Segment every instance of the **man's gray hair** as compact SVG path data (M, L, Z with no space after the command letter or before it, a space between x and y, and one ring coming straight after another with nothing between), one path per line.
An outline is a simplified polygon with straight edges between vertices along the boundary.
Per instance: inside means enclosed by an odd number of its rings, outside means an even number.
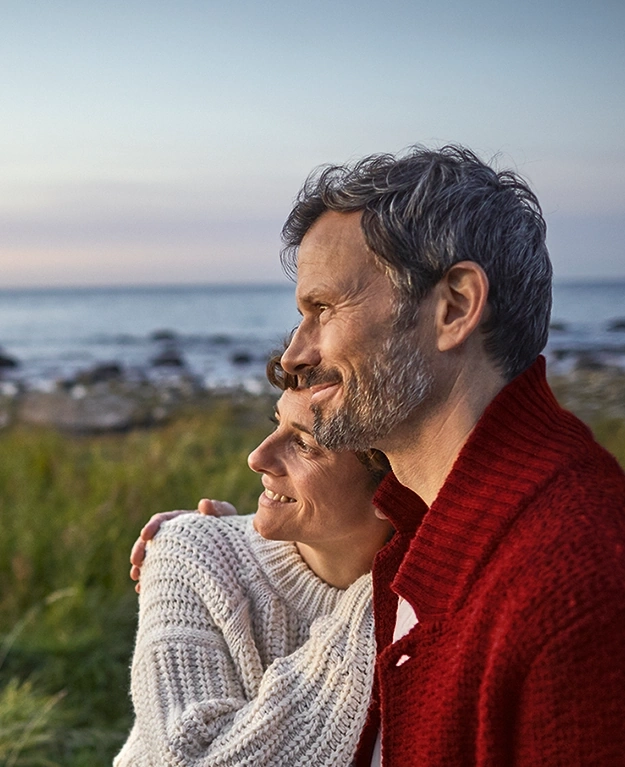
M469 260L481 265L489 280L489 318L482 326L487 351L509 381L531 365L546 344L550 319L552 269L546 245L546 225L536 196L519 176L510 170L496 171L466 148L450 145L434 151L418 145L402 155L371 155L352 165L322 166L308 177L283 228L282 264L288 274L297 275L297 249L313 223L327 210L342 212L362 211L361 227L367 245L399 291L399 317L408 326L418 314L418 305L454 263Z

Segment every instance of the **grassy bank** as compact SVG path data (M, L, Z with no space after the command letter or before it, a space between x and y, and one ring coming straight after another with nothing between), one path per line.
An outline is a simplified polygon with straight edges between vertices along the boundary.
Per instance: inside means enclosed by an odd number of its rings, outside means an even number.
M244 513L254 510L260 482L246 467L247 454L269 430L270 400L248 398L238 403L226 398L207 402L161 429L124 434L76 438L23 427L0 433L0 720L0 765L62 765L68 767L109 765L129 728L128 669L136 618L136 595L128 578L128 552L142 524L156 511L172 508L193 508L201 496L231 499Z
M202 495L232 500L242 512L253 511L260 485L257 478L246 468L246 456L268 430L269 399L248 397L238 400L225 397L205 401L163 428L118 435L71 437L48 431L18 427L0 433L0 764L10 767L97 767L109 765L129 729L128 669L136 618L136 596L127 575L129 549L143 523L156 511L180 507L193 508ZM579 394L580 381L553 381L559 397L593 424L597 437L625 464L625 401L621 412L622 378L613 385L590 401Z

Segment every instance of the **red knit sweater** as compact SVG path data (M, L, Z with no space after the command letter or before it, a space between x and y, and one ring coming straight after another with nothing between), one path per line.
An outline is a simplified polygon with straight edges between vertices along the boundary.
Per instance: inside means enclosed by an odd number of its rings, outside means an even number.
M383 766L388 767L555 765L625 766L625 477L613 458L595 443L587 427L557 405L545 379L543 358L505 388L488 407L461 452L430 511L417 496L389 476L376 495L376 504L395 523L397 534L378 555L374 567L374 603L378 649L374 698L358 752L357 765L368 765L381 718ZM412 605L420 622L404 638L391 645L398 593Z

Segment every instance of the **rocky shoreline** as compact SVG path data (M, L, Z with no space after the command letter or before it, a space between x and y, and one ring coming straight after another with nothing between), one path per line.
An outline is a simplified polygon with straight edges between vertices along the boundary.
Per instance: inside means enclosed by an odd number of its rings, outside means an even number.
M19 423L54 428L71 433L98 433L126 431L134 428L158 426L170 420L180 408L199 406L215 395L252 397L267 393L271 388L259 381L257 388L251 391L242 385L225 389L207 389L200 379L182 369L173 368L158 381L125 371L120 365L110 363L85 370L70 379L59 380L45 390L32 389L16 378L0 378L0 429ZM615 365L592 363L582 358L564 374L554 364L549 380L560 403L590 424L607 419L625 419L625 371Z
M19 423L55 428L65 432L81 434L127 431L131 429L157 426L169 421L181 407L198 406L214 395L243 396L257 396L267 391L270 387L259 382L251 394L243 385L226 389L206 389L200 378L182 370L173 371L156 381L133 373L128 375L118 365L99 365L83 372L71 379L60 380L45 389L31 388L18 380L0 378L0 429Z
M135 428L157 426L169 420L180 407L198 405L214 394L262 394L270 388L263 378L264 362L246 349L228 349L230 364L245 372L238 384L227 386L209 386L203 378L190 368L184 353L184 339L173 331L163 330L150 333L149 341L153 348L146 364L129 366L117 361L98 363L56 380L32 380L18 360L0 349L0 429L18 423L54 428L71 433L95 433L125 431ZM214 344L228 346L223 339L215 338Z

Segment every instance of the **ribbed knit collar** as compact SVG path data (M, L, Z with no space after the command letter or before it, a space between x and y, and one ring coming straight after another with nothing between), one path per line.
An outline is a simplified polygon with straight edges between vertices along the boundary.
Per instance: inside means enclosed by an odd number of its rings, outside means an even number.
M323 615L327 615L334 611L339 600L345 591L331 586L319 578L307 565L292 542L267 540L258 534L252 525L252 517L249 522L247 533L254 554L275 591L293 611L309 622Z
M540 357L531 367L505 387L489 405L463 447L436 499L429 510L418 496L399 484L393 475L389 476L380 487L373 501L400 532L415 531L391 588L410 602L421 622L438 617L461 606L480 569L521 509L557 471L583 450L591 436L589 430L569 413L559 407L546 381L544 357Z

